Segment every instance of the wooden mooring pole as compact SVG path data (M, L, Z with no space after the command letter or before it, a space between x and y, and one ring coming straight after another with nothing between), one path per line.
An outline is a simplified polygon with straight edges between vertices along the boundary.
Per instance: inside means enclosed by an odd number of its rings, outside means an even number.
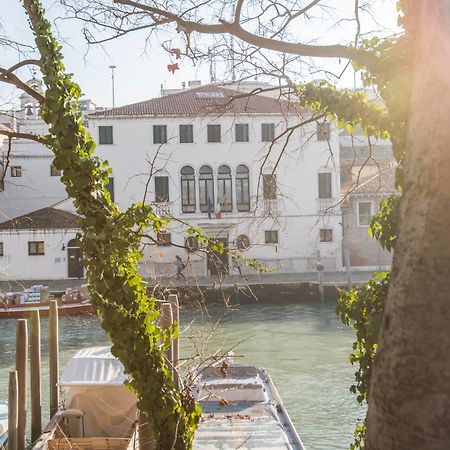
M58 386L57 386L59 375L59 350L58 311L57 300L52 300L50 304L49 317L49 368L50 390L50 419L57 412L59 403L58 392Z
M31 315L30 324L30 369L31 391L31 438L33 442L39 438L42 429L41 414L42 405L41 404L41 340L40 315L38 310L34 310Z
M171 303L165 302L161 304L160 315L160 321L161 329L164 330L168 329L172 325L173 321L173 316ZM168 362L168 366L173 370L173 342L164 352L165 357Z
M180 355L179 340L178 338L173 341L173 352L172 357L174 372L174 381L176 386L179 387L179 377L178 368ZM170 294L168 297L168 301L172 308L173 322L179 326L179 302L177 294Z
M17 450L25 450L26 434L27 393L27 372L28 350L28 343L27 322L24 318L17 321L16 346L16 364L18 392L18 409L17 432Z
M17 450L18 426L18 382L17 371L10 371L9 378L8 405L8 450Z

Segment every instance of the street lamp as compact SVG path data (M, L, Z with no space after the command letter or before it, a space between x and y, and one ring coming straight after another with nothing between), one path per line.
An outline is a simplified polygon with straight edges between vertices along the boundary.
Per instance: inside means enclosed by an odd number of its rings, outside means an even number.
M115 106L115 93L114 76L114 71L116 68L116 66L114 65L110 65L109 67L111 70L112 89L112 103L113 109Z

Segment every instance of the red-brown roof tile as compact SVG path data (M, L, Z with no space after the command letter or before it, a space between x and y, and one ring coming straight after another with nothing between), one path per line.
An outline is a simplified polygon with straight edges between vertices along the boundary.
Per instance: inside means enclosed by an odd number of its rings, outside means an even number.
M216 85L206 85L200 87L145 101L98 112L90 115L94 117L103 116L138 116L145 115L152 116L187 115L230 114L277 114L298 113L302 110L298 105L274 98L261 95L249 95L243 92L224 88Z
M0 223L0 230L27 230L50 229L72 229L79 228L80 221L80 217L74 214L53 208L48 207L35 211L31 212L10 220Z

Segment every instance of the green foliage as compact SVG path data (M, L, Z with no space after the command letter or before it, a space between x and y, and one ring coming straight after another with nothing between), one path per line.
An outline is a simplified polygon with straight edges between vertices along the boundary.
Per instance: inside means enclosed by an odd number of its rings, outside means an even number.
M163 352L178 333L178 323L163 333L158 324L159 315L154 298L149 298L146 288L138 271L137 262L141 258L140 243L144 231L149 228L158 229L165 224L149 205L135 204L123 212L113 203L106 188L110 171L107 165L94 156L95 143L83 127L79 113L73 109L80 95L80 89L65 71L61 49L52 33L50 23L46 19L40 0L23 0L29 17L37 46L41 56L43 79L46 86L45 99L41 106L42 119L49 125L50 145L55 155L54 166L63 172L62 180L68 193L73 199L78 213L83 219L81 224L82 234L80 238L93 303L97 305L102 324L112 343L112 353L120 359L132 380L127 384L137 394L139 409L147 414L158 443L157 450L190 449L201 411L187 391L178 392L173 381L172 374L163 357Z
M393 249L397 240L399 216L399 204L401 198L399 194L392 194L390 197L379 203L378 212L371 219L368 232L370 236L376 238L383 248L389 251Z
M356 339L353 343L353 352L348 356L352 365L359 365L355 374L355 383L350 387L350 391L356 394L358 403L362 404L367 401L372 370L376 353L378 337L381 325L388 288L390 275L388 271L377 275L364 286L358 286L351 290L342 292L337 304L336 311L344 325L352 327L356 333ZM359 424L355 432L355 442L350 448L355 449L361 448L364 437L365 429L363 424Z

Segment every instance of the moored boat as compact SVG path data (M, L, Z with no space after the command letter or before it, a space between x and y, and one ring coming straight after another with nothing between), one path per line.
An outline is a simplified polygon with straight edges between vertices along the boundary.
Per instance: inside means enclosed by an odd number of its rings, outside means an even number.
M32 303L17 305L7 305L0 308L0 318L17 318L28 317L32 310L39 310L41 316L48 316L50 307L50 304ZM75 303L58 303L58 311L60 315L73 314L86 314L95 312L96 308L95 306L88 302L79 302Z
M8 403L5 401L0 401L0 448L4 447L7 441L8 435Z
M273 449L304 450L304 446L293 425L278 393L271 379L266 370L250 365L239 365L225 360L218 364L202 368L197 372L196 383L194 389L194 398L200 403L203 413L194 441L194 449L202 450L223 449Z

